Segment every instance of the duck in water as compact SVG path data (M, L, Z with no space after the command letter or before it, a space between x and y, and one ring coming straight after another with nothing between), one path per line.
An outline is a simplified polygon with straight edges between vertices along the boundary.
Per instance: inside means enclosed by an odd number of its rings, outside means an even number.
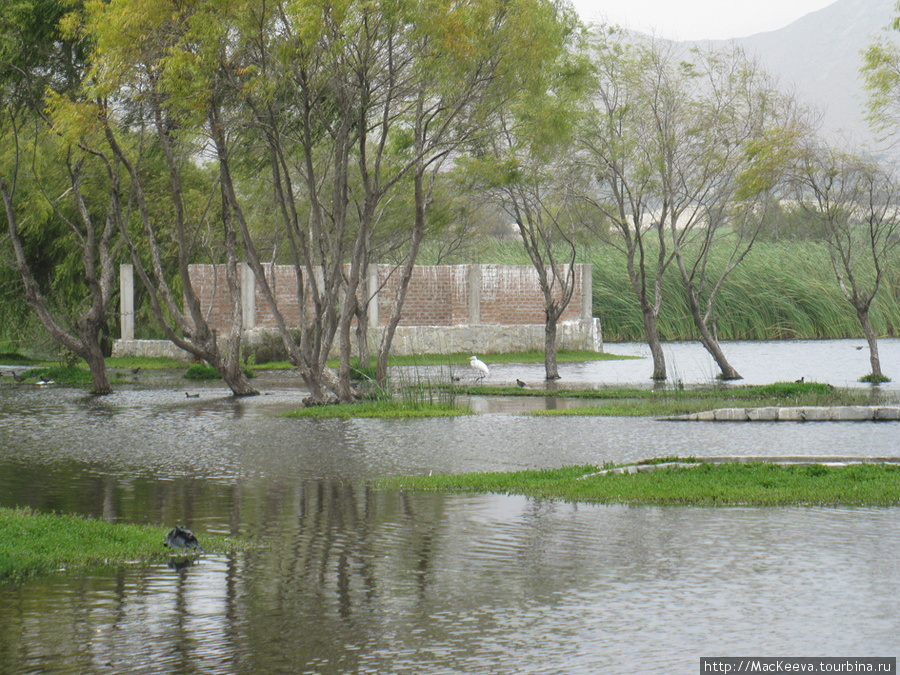
M201 553L205 552L192 531L177 525L166 534L165 540L163 545L170 548L177 549L188 549L197 550Z

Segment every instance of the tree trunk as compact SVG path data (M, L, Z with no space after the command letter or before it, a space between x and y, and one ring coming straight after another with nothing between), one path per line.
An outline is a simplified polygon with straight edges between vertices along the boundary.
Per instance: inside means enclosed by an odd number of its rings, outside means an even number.
M708 323L701 314L698 302L692 289L688 289L688 302L694 323L700 334L700 342L713 358L720 371L720 378L727 381L743 379L739 373L728 361L716 337L710 329Z
M0 194L3 200L8 221L9 237L13 245L17 267L25 287L26 302L34 309L42 323L56 342L85 360L89 367L92 379L92 393L99 395L111 394L112 390L99 340L100 330L105 321L103 313L109 302L109 294L104 294L100 286L94 288L93 306L78 320L78 335L73 335L63 330L54 319L32 273L19 235L17 215L13 203L13 197L4 181L0 178Z
M868 344L870 356L870 362L872 370L871 375L876 378L883 378L878 350L877 337L872 326L869 318L868 307L863 308L857 308L857 313L865 335Z
M222 205L223 209L224 239L226 254L226 278L231 304L232 322L223 345L218 345L217 353L221 355L221 364L216 368L221 374L235 396L250 396L260 394L250 383L248 378L241 367L240 357L243 327L243 312L240 275L238 269L236 247L236 233L227 197L223 190Z
M86 342L87 349L83 356L89 368L92 380L92 389L91 393L95 395L106 395L112 393L112 388L109 379L105 361L102 351L98 340L91 342Z
M555 380L560 378L558 370L557 355L557 331L556 312L547 312L545 326L545 380Z
M642 301L642 312L646 338L653 360L653 370L651 378L656 381L665 381L667 378L665 358L660 339L658 329L658 318L657 313L649 303Z

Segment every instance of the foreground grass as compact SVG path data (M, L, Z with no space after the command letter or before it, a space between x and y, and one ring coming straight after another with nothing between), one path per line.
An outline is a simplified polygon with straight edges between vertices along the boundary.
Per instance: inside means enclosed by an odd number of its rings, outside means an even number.
M17 582L33 576L60 570L80 569L129 563L151 563L165 561L172 551L162 546L167 528L126 524L113 524L98 520L65 515L39 513L27 508L0 508L0 583ZM201 543L207 553L221 552L233 549L238 544L223 537L204 537Z
M282 417L323 419L376 418L388 418L452 417L472 414L472 410L464 406L435 403L409 403L402 401L368 401L364 402L306 407L281 413Z
M843 467L809 466L781 466L770 463L733 463L714 464L705 463L693 468L666 468L647 473L589 475L601 469L594 466L572 466L550 470L536 470L505 473L477 473L386 478L378 482L379 489L400 491L490 493L521 495L537 499L606 504L721 506L751 505L756 506L811 505L900 506L900 466L866 464Z

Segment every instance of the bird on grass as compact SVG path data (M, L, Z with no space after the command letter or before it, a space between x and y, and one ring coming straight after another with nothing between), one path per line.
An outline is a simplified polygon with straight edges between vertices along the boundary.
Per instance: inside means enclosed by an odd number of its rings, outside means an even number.
M479 381L485 377L491 375L488 366L482 361L477 358L478 357L474 355L469 358L470 363L470 367L479 372L480 374L475 378Z
M525 382L517 378L516 381L517 386L521 388L525 388L527 386Z
M41 377L37 384L40 385L50 385L55 384L55 382L46 378L47 377Z
M25 382L25 377L14 371L10 371L14 379L17 383L20 383Z
M195 552L203 553L204 551L193 532L177 524L177 525L168 532L165 537L164 546L175 549L190 549Z
M200 394L198 393L194 394L188 393L190 392L185 392L186 399L187 398L199 398Z

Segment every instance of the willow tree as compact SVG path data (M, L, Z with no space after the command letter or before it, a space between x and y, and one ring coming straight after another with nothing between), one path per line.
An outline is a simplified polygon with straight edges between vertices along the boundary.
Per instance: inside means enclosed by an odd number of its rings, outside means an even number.
M812 145L799 163L796 178L796 201L820 225L836 279L845 298L854 307L869 348L871 371L864 379L875 383L889 380L881 370L877 336L870 319L871 306L882 286L894 254L900 247L900 182L894 172L877 162L830 147Z
M668 221L669 239L699 340L719 367L721 379L732 380L742 377L727 359L718 339L715 301L727 277L749 254L764 224L768 210L788 189L787 177L802 141L809 131L805 112L753 61L738 48L715 51L693 50L690 60L678 64L677 90L682 92L682 104L672 111L662 107L654 113L659 128L672 124L672 132L662 144L664 169L659 172L660 199ZM712 264L713 252L724 256L721 266ZM674 120L662 120L672 114Z
M536 272L544 306L544 359L546 380L559 378L557 358L557 324L571 301L577 282L575 271L578 248L576 243L584 227L577 216L579 206L573 203L569 160L575 123L584 104L588 71L583 53L583 28L570 8L556 5L541 24L541 39L535 36L532 49L538 57L541 66L523 73L517 96L493 117L489 133L475 139L470 152L471 159L463 163L474 187L515 224L526 252Z
M655 107L667 103L674 106L679 103L676 92L660 86L667 83L663 49L675 49L653 42L635 42L617 28L599 31L592 47L592 61L594 72L593 107L584 118L578 137L579 156L585 182L581 197L596 210L598 217L594 230L599 239L624 253L630 283L640 305L645 335L653 360L652 380L663 381L667 375L658 322L663 299L662 278L672 261L666 236L669 213L659 199L657 168L662 157L666 128L657 128L654 119Z
M364 2L194 0L169 7L150 27L158 33L166 26L167 47L155 56L154 66L167 107L180 105L197 112L189 127L207 138L219 168L225 208L240 233L244 251L271 308L288 352L316 402L330 392L345 401L357 396L350 384L351 325L362 301L359 296L373 241L386 230L407 235L407 250L399 270L400 281L378 355L378 378L384 380L390 345L418 249L427 228L428 208L441 165L468 139L485 128L484 120L505 104L528 73L542 66L533 48L544 36L540 23L548 20L547 0L449 2L445 0ZM248 155L262 168L258 177L271 183L276 214L287 236L289 256L296 273L300 328L297 338L276 301L271 279L257 249L256 225L235 168ZM411 209L400 222L386 222L385 205L399 194L410 194ZM336 374L325 363L336 340L341 358Z
M193 4L155 0L116 0L89 4L83 25L72 26L89 36L94 47L87 84L71 101L61 100L54 113L59 124L82 116L101 128L105 145L102 152L122 170L115 177L128 187L128 204L119 203L118 225L138 274L148 293L153 314L171 342L215 368L236 395L257 395L240 366L240 349L243 327L238 270L237 234L227 209L220 209L217 229L209 218L212 195L198 210L188 207L183 176L202 156L205 137L198 131L211 103L202 98L189 107L177 94L176 84L169 73L186 74L170 65L173 50L182 41ZM220 337L207 320L188 270L195 242L202 228L218 236L226 269L226 282L232 317L227 334ZM151 199L150 180L162 184L174 208L171 226ZM163 158L163 176L147 176L142 168L151 149ZM165 261L168 248L174 244L177 268L174 280L168 276Z
M738 50L685 52L682 46L645 39L635 39L614 29L598 35L593 51L596 76L595 104L580 133L579 153L587 187L582 195L600 214L598 233L604 240L624 253L630 282L640 304L646 337L653 357L653 380L666 380L665 360L658 325L663 299L662 278L673 263L683 282L686 300L701 342L716 362L724 379L740 378L720 347L716 331L715 299L728 274L741 262L754 244L768 204L774 199L798 138L806 132L802 117L790 98L779 94L774 84ZM715 270L711 262L712 251L726 251L725 264Z
M4 151L0 188L6 216L8 236L27 300L54 341L85 360L91 372L93 394L111 393L101 341L107 329L108 313L115 289L115 264L120 246L115 217L116 191L80 129L69 135L52 132L45 110L50 95L64 94L80 86L84 67L85 48L78 37L65 36L58 25L78 4L48 0L25 0L0 6L0 131ZM50 247L60 254L70 272L57 289L52 289L53 272L41 268L45 253L37 257L29 239L51 240Z

